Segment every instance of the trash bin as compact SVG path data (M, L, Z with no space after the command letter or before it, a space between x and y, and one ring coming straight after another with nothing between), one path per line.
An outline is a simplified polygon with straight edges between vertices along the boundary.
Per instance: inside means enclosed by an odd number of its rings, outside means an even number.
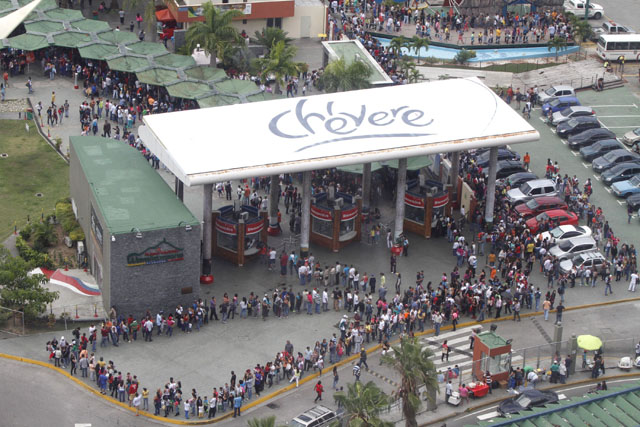
M26 112L26 116L28 120L32 120L33 118L33 109L31 108L27 108Z

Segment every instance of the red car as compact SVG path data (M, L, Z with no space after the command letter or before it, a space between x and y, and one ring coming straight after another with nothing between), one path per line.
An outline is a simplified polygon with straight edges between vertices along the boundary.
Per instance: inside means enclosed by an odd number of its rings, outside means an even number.
M559 209L551 210L541 213L525 222L527 227L533 234L537 233L541 223L546 220L550 223L550 228L560 225L578 225L578 216L574 213L569 211Z
M541 196L529 200L528 202L519 204L514 208L518 215L526 219L530 218L548 210L558 209L565 210L569 207L562 198L555 196Z

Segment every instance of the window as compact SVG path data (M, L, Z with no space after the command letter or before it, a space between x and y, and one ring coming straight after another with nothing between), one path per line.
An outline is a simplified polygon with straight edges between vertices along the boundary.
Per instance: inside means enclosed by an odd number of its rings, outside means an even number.
M354 231L355 227L355 218L350 220L342 221L340 223L340 233L339 231L340 236L346 235Z
M261 241L261 232L259 231L254 233L245 235L244 244L244 249L245 255L249 255L257 253L259 249L258 248Z
M630 50L634 50L635 51L640 50L640 41L638 42L631 42L629 43L630 47Z
M267 22L266 26L268 27L272 27L274 26L274 22L273 18L267 18Z
M405 204L405 219L421 224L424 224L425 213L424 209Z
M282 18L275 18L275 27L281 29L282 27Z
M333 239L333 221L331 220L327 221L321 220L317 218L312 216L312 230L314 233L322 235Z
M237 235L233 235L225 233L218 231L217 234L217 246L231 251L236 253L238 249L237 246Z
M243 26L244 24L245 26L248 22L248 20L244 19L242 21Z
M538 187L539 188L534 188L531 192L530 194L533 195L540 195L542 190L542 188Z

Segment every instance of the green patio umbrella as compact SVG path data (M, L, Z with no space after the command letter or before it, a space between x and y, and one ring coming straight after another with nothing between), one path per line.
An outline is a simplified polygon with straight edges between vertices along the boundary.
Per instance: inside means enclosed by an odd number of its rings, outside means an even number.
M215 81L222 80L227 78L226 72L222 69L212 67L204 66L199 66L185 70L185 74L189 77L197 80L208 81Z
M66 32L54 36L54 45L60 47L72 48L76 48L81 45L83 45L91 41L91 38L88 34L76 32Z
M56 22L45 20L40 20L25 24L25 28L28 33L39 33L46 34L59 32L64 31L64 25L60 22Z
M118 31L114 30L98 34L98 38L111 43L118 44L123 44L132 43L138 41L138 38L136 34L131 32L125 31Z
M273 100L278 99L282 99L286 96L282 95L274 94L272 93L262 92L254 95L250 95L246 97L248 102L256 102Z
M165 86L170 96L178 98L187 99L196 99L202 97L207 94L213 90L206 84L197 82L180 82L169 86Z
M159 86L166 86L166 85L177 81L179 78L175 70L170 70L158 68L155 68L136 73L137 78L141 83Z
M136 54L143 55L158 55L167 54L168 52L164 45L160 43L156 43L141 41L142 42L133 43L126 46L126 50Z
M76 21L84 18L84 17L81 11L72 9L57 8L44 13L47 17L53 20L70 22L71 21Z
M78 49L81 57L87 59L101 60L105 60L110 57L121 54L118 46L110 44L103 44L97 43L91 45L82 47Z
M108 60L107 63L110 69L116 71L129 72L131 73L141 71L152 66L146 58L123 55L123 56Z
M90 32L99 32L108 30L111 28L108 22L88 19L82 19L70 23L71 27L81 31Z
M195 65L195 60L190 56L174 54L169 54L161 56L154 58L155 63L161 65L176 69L189 67Z
M37 35L29 34L24 33L18 36L14 37L8 39L10 43L10 47L16 49L28 51L33 51L48 47L50 45L47 41L46 37Z
M261 91L261 90L253 81L249 80L232 79L228 79L214 84L217 90L225 94L235 94L244 95L255 94Z
M233 96L225 95L212 95L196 100L201 108L205 108L221 106L237 104L241 103L241 99L237 97Z

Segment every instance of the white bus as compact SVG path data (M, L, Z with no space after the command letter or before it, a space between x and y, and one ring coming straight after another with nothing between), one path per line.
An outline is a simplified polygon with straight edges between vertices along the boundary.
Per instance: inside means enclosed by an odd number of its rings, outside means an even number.
M640 50L640 34L607 34L599 36L597 43L597 55L604 60L615 61L621 56L625 56L625 61L635 61L639 60Z

